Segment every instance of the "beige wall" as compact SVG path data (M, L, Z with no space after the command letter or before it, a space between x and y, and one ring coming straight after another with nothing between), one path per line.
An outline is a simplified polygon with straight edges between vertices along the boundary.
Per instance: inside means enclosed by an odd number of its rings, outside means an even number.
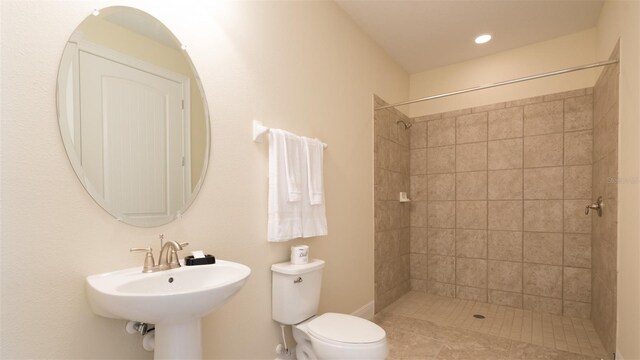
M619 164L618 199L618 265L617 306L618 315L617 326L617 350L624 359L640 359L640 343L638 339L640 332L640 277L640 223L638 219L638 206L640 199L640 144L638 140L640 136L640 67L640 1L607 1L603 7L597 27L597 56L602 59L610 55L619 37L620 42L619 105L619 147L618 160Z
M204 355L208 358L275 358L274 347L279 341L279 328L270 318L270 264L287 259L290 244L310 244L312 256L327 260L320 311L352 312L373 300L373 93L393 102L408 98L408 75L378 47L332 2L165 2L125 0L116 3L140 7L165 23L186 46L202 79L212 118L212 158L202 192L182 219L154 229L135 228L118 222L93 202L75 176L66 156L58 131L55 104L55 84L59 59L68 36L90 11L116 2L88 1L68 2L2 2L2 255L1 259L2 293L2 358L152 358L141 347L140 338L124 333L124 322L93 316L84 294L84 279L87 275L141 264L142 256L128 253L128 247L154 244L160 232L170 239L191 242L190 249L203 249L219 257L249 265L253 272L243 291L203 322ZM251 120L256 118L271 126L318 138L329 144L325 159L328 237L281 244L266 242L267 174L267 145L251 142Z
M464 62L450 65L411 75L410 86L411 99L448 92L560 69L589 63L597 61L595 42L595 28L585 31ZM531 97L593 86L599 70L586 70L579 72L500 87L414 104L410 106L410 116L414 117L466 108Z

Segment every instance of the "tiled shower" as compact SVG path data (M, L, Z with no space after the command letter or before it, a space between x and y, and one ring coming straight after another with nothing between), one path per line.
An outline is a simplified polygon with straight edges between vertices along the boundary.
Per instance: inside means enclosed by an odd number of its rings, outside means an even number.
M381 310L410 290L447 297L470 300L577 318L591 319L607 351L613 352L615 345L617 182L617 87L618 65L605 68L594 87L413 118L411 129L395 123L405 116L395 109L375 111L375 289L376 311ZM599 196L603 196L605 205L602 218L593 213L585 216L585 207ZM411 203L398 202L399 191L408 192Z

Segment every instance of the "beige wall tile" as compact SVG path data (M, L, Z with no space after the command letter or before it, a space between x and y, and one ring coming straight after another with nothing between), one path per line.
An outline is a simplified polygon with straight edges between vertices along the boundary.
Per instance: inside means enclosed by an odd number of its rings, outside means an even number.
M427 194L427 175L415 175L410 177L409 196L411 200L417 201L426 200L428 199ZM399 191L405 191L398 189L398 192L393 192L393 196L399 196Z
M523 233L518 231L496 231L488 230L488 258L496 260L522 261L523 245Z
M594 326L597 330L606 349L615 350L615 339L617 320L616 292L607 289L607 286L599 277L595 277L593 283L593 302L592 319Z
M455 228L455 201L429 201L428 204L427 216L428 218L428 227L443 228Z
M388 230L386 231L380 231L375 234L375 250L383 254L386 254L391 257L397 257L401 255L400 248L400 230Z
M570 131L591 129L593 126L593 95L588 95L567 99L565 100L564 111L564 127L565 131Z
M592 163L592 156L593 136L591 130L587 130L583 131L573 132L564 134L564 165L587 165Z
M521 262L513 262L490 260L488 262L488 288L498 290L514 292L522 292L523 266Z
M581 166L566 166L564 169L564 199L587 199L592 198L592 165L583 165Z
M397 109L390 109L390 135L391 140L408 148L410 140L410 132L402 125L397 123L400 120L410 124L411 120Z
M438 173L451 173L455 172L456 166L456 161L455 146L443 146L445 147L429 148L427 154L427 171L429 174Z
M591 304L587 303L564 300L563 303L563 315L576 318L589 319L591 318Z
M563 130L563 103L562 99L557 101L554 101L524 106L524 135L528 136L562 132Z
M487 229L487 201L456 201L456 228L463 229Z
M505 102L500 102L502 103L499 103L484 105L472 108L472 113L476 113L485 112L493 110L502 109L505 107Z
M427 147L427 122L414 122L411 128L407 130L410 134L410 148L413 149L423 148Z
M472 172L456 173L456 186L455 191L457 200L487 200L487 171L480 171L478 172Z
M435 281L439 282L444 283L454 284L455 280L455 257L451 256L431 255L430 254L427 256L428 264L428 269L427 276L429 281Z
M411 243L410 234L410 227L405 227L398 230L399 234L399 242L400 254L402 255L409 254L410 252L410 241Z
M549 297L558 298L562 298L562 267L560 266L547 265L524 263L523 268L523 292L526 294Z
M427 201L413 201L409 203L410 207L410 226L415 227L427 227Z
M410 150L410 174L413 175L426 174L427 170L427 149L426 148L422 149L414 149Z
M488 139L492 140L508 138L523 137L523 107L513 107L500 110L489 111L488 116Z
M416 279L410 279L410 281L411 291L426 292L426 285L427 281L426 280Z
M563 232L563 219L562 214L563 204L563 200L524 200L524 231L545 232Z
M455 200L455 173L450 173L448 174L435 174L427 176L427 190L428 188L427 197L430 200Z
M576 234L564 233L564 265L567 266L589 268L591 267L591 234Z
M504 170L488 171L488 200L503 200L522 199L523 195L523 169L514 169L512 170Z
M571 233L591 233L591 222L594 215L590 214L585 216L585 206L591 203L591 200L586 199L584 200L564 200L564 231Z
M523 297L522 293L515 293L496 290L491 290L491 288L488 292L488 302L492 304L507 306L518 308L523 308Z
M564 267L564 277L563 298L566 300L585 302L591 302L591 269Z
M487 288L480 288L464 286L456 286L456 297L460 299L469 300L480 302L487 302Z
M451 284L443 283L435 281L427 281L427 293L435 295L454 298L455 296L455 285Z
M458 145L456 147L456 168L456 172L487 170L487 142L480 142L482 143L477 143Z
M449 145L455 144L455 117L450 117L448 118L444 118L440 120L433 120L428 122L427 139L427 143L429 147Z
M506 140L497 140L488 142L488 169L492 170L515 169L523 167L523 139L508 139Z
M563 265L563 233L537 233L525 232L523 239L524 250L523 254L524 258L524 262L555 265Z
M440 255L455 256L455 229L428 229L428 254L433 255Z
M562 314L562 302L560 299L556 299L525 294L523 297L523 309L560 315Z
M477 287L487 287L487 260L478 259L456 258L456 285L472 286Z
M427 229L422 227L410 227L410 253L417 253L426 254L427 250Z
M563 166L558 167L553 167L529 169L524 169L524 199L563 199Z
M505 106L508 108L511 107L517 106L521 106L543 102L544 98L544 96L540 96L536 97L533 97L515 100L506 102Z
M374 177L375 187L376 192L375 196L376 200L395 200L394 193L400 189L408 185L408 180L406 175L383 169L376 169Z
M550 94L544 96L544 101L551 101L570 98L581 96L584 96L586 93L586 88L581 88L583 89L579 89L562 92Z
M426 254L410 254L410 278L413 279L422 279L422 280L426 279L427 269L427 263Z
M374 200L387 200L389 192L389 177L388 170L383 169L376 167L374 171Z
M522 215L523 203L522 201L488 201L488 229L493 230L503 230L522 231L523 227L523 219Z
M431 114L413 118L414 123L417 122L426 122L432 120L437 120L442 118L442 114L441 113L437 113L435 114Z
M464 115L471 114L471 108L465 108L467 109L462 109L450 111L442 113L442 117L445 118L452 117L456 117Z
M476 258L486 259L487 255L487 230L469 230L457 229L455 232L456 243L455 248L457 257Z
M374 113L374 132L375 136L379 136L388 139L390 138L389 129L389 121L390 113L388 109L382 110L376 110Z
M559 166L563 165L563 134L551 134L549 135L533 136L524 138L524 167L529 168L536 167L555 166Z
M461 116L456 119L456 143L460 144L483 141L487 141L487 112L478 113Z

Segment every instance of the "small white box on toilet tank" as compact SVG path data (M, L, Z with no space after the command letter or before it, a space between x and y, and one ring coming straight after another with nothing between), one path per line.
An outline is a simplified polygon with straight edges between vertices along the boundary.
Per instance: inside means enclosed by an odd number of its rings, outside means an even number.
M282 324L289 325L297 324L317 314L320 296L322 276L322 272L325 263L323 260L315 259L305 264L299 265L295 265L288 262L273 264L271 268L272 272L272 319Z

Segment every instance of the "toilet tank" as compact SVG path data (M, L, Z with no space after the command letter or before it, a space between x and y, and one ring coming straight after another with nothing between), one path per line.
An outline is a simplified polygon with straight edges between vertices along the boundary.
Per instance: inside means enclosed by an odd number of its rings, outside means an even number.
M314 259L306 264L294 265L289 262L285 262L272 265L272 319L282 324L289 325L297 324L317 314L320 296L322 276L322 271L325 265L324 260Z

